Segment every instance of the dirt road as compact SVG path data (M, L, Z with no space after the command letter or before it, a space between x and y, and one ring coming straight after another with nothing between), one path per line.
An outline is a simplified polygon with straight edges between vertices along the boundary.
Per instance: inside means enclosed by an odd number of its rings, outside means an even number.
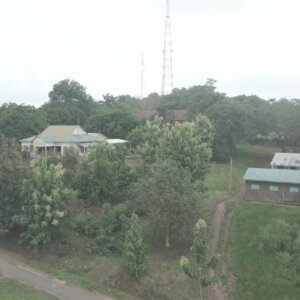
M0 249L0 273L6 277L16 279L27 285L31 286L38 290L41 290L59 299L66 300L112 300L114 299L96 293L90 292L81 288L70 285L60 280L42 272L36 270L27 266L13 258L5 251Z

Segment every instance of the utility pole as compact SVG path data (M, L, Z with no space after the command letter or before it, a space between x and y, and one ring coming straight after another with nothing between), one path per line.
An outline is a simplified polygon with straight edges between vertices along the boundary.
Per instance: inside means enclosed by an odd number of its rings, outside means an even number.
M232 186L232 157L230 157L230 166L229 181L229 191L231 194Z
M163 70L161 88L161 95L163 95L171 93L173 89L173 80L172 59L172 52L173 52L172 48L171 29L170 8L170 0L166 0L166 7L165 28L164 40L163 59Z

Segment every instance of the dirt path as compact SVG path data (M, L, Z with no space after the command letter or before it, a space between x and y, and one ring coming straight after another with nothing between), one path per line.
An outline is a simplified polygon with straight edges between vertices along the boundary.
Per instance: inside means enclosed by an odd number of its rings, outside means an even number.
M229 231L233 212L231 212L227 215L225 221L226 210L226 206L230 203L235 203L239 202L242 198L244 193L244 186L238 192L229 198L218 204L215 215L214 219L214 223L211 232L209 244L208 255L208 260L211 260L212 257L216 255L216 251L220 240L220 233L223 233L221 249L221 255L224 256L225 247L228 241L229 235ZM216 283L211 286L209 293L210 300L224 300L228 299L227 293L225 287L220 283ZM222 262L221 267L221 273L227 277L230 285L234 284L235 280L234 276L228 271L224 262ZM214 275L213 269L210 274ZM225 226L223 231L222 226Z
M218 245L220 246L220 253L223 257L225 252L227 243L229 238L231 221L232 221L233 211L230 211L226 217L226 208L228 204L233 203L238 203L243 198L245 187L243 186L240 190L229 198L218 204L215 215L214 222L211 232L210 236L208 254L208 261L216 254L216 252ZM209 300L228 300L227 292L225 288L221 283L218 283L211 286L209 293ZM232 273L228 270L226 265L223 260L221 264L220 271L221 275L225 275L228 280L229 288L235 285L236 279ZM267 155L255 157L254 167L268 167L270 161L272 157ZM223 233L221 244L219 245L220 237L220 233ZM214 271L212 271L210 275L214 275ZM223 230L222 225L224 228Z
M25 265L11 256L6 252L4 250L0 250L0 274L4 275L5 277L17 279L19 281L25 284L33 287L38 290L41 290L59 299L66 300L114 300L112 299L101 295L97 293L90 292L81 288L65 283L65 282L45 273L39 271Z

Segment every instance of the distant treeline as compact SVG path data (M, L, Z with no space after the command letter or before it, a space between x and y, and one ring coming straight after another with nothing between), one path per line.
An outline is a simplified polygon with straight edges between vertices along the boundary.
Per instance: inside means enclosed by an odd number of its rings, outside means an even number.
M0 132L9 137L20 139L35 135L51 124L63 125L80 124L87 132L100 132L111 138L128 138L129 133L135 128L142 125L143 121L137 119L135 112L145 110L155 110L167 120L167 112L171 110L184 109L188 111L191 120L199 113L206 114L213 124L214 128L213 155L216 160L225 160L235 151L236 145L242 142L255 142L274 143L285 151L288 146L294 151L299 151L300 145L300 99L294 99L266 100L253 95L248 97L244 95L233 97L229 97L222 93L216 92L215 80L209 80L203 85L194 86L189 88L174 89L171 95L161 96L154 93L142 100L127 95L115 96L109 94L103 95L103 100L97 101L90 95L86 93L86 88L74 80L65 79L55 84L49 94L49 101L45 103L39 108L27 105L18 105L14 103L5 103L0 108Z

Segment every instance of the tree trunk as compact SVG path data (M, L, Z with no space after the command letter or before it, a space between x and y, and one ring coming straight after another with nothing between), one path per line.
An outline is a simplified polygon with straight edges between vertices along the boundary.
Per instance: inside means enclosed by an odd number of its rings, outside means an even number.
M166 229L165 242L165 246L166 248L170 248L170 239L169 232L169 228Z

